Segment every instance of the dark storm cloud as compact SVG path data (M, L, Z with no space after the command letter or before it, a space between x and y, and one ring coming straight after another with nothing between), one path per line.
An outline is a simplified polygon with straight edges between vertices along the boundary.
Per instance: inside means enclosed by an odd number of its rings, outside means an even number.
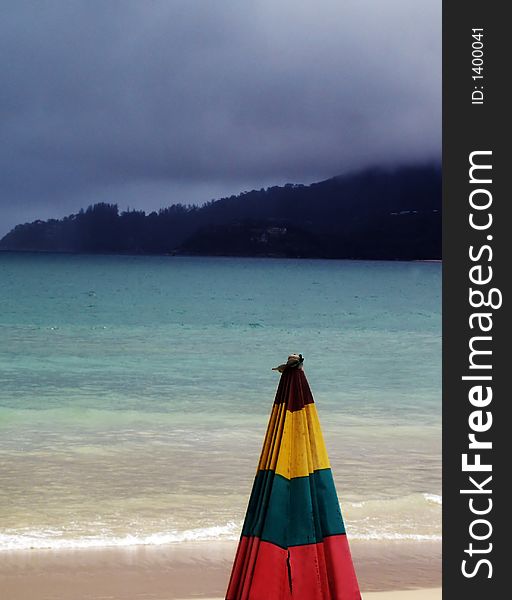
M440 154L440 0L276 1L95 1L23 2L3 2L0 23L0 77L0 190L2 233L16 222L62 215L99 200L117 201L123 206L154 208L176 201L201 202L226 193L288 181L311 181L372 164L437 159Z

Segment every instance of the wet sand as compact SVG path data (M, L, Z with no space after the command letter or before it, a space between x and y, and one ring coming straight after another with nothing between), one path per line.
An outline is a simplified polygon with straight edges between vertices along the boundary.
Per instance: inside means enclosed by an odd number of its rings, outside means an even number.
M369 592L363 594L363 600L441 600L442 596L441 588L427 588L429 589L409 590L382 592ZM211 598L209 599L202 599L205 600L223 600L223 598Z
M3 552L0 557L0 589L2 597L11 600L170 600L200 598L223 598L225 592L236 547L236 542L197 542L158 546L138 546L118 548L68 550L34 550ZM365 600L438 600L441 596L439 588L441 575L441 551L439 542L363 542L355 540L351 545L355 565Z

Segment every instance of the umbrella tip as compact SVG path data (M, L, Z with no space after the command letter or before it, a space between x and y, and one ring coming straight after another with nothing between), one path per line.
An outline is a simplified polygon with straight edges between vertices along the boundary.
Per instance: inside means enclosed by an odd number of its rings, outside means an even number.
M287 362L280 365L272 369L277 371L281 373L287 368L297 368L301 369L304 361L304 358L302 354L291 354L288 358Z

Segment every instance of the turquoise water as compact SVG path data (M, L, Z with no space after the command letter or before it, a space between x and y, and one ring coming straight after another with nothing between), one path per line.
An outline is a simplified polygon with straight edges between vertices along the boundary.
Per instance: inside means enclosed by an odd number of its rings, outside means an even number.
M349 534L366 539L437 539L440 534L440 362L441 358L440 305L441 265L434 263L416 263L208 258L0 254L0 548L76 547L238 537L278 379L271 369L292 352L304 353L306 373L315 396Z

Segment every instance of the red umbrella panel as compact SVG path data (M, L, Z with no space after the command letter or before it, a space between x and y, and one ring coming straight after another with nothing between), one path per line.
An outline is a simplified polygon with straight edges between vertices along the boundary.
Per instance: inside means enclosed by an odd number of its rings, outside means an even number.
M305 374L301 367L301 361L281 366L282 372L266 435L225 600L361 600L360 592L354 569L339 503L315 405Z

